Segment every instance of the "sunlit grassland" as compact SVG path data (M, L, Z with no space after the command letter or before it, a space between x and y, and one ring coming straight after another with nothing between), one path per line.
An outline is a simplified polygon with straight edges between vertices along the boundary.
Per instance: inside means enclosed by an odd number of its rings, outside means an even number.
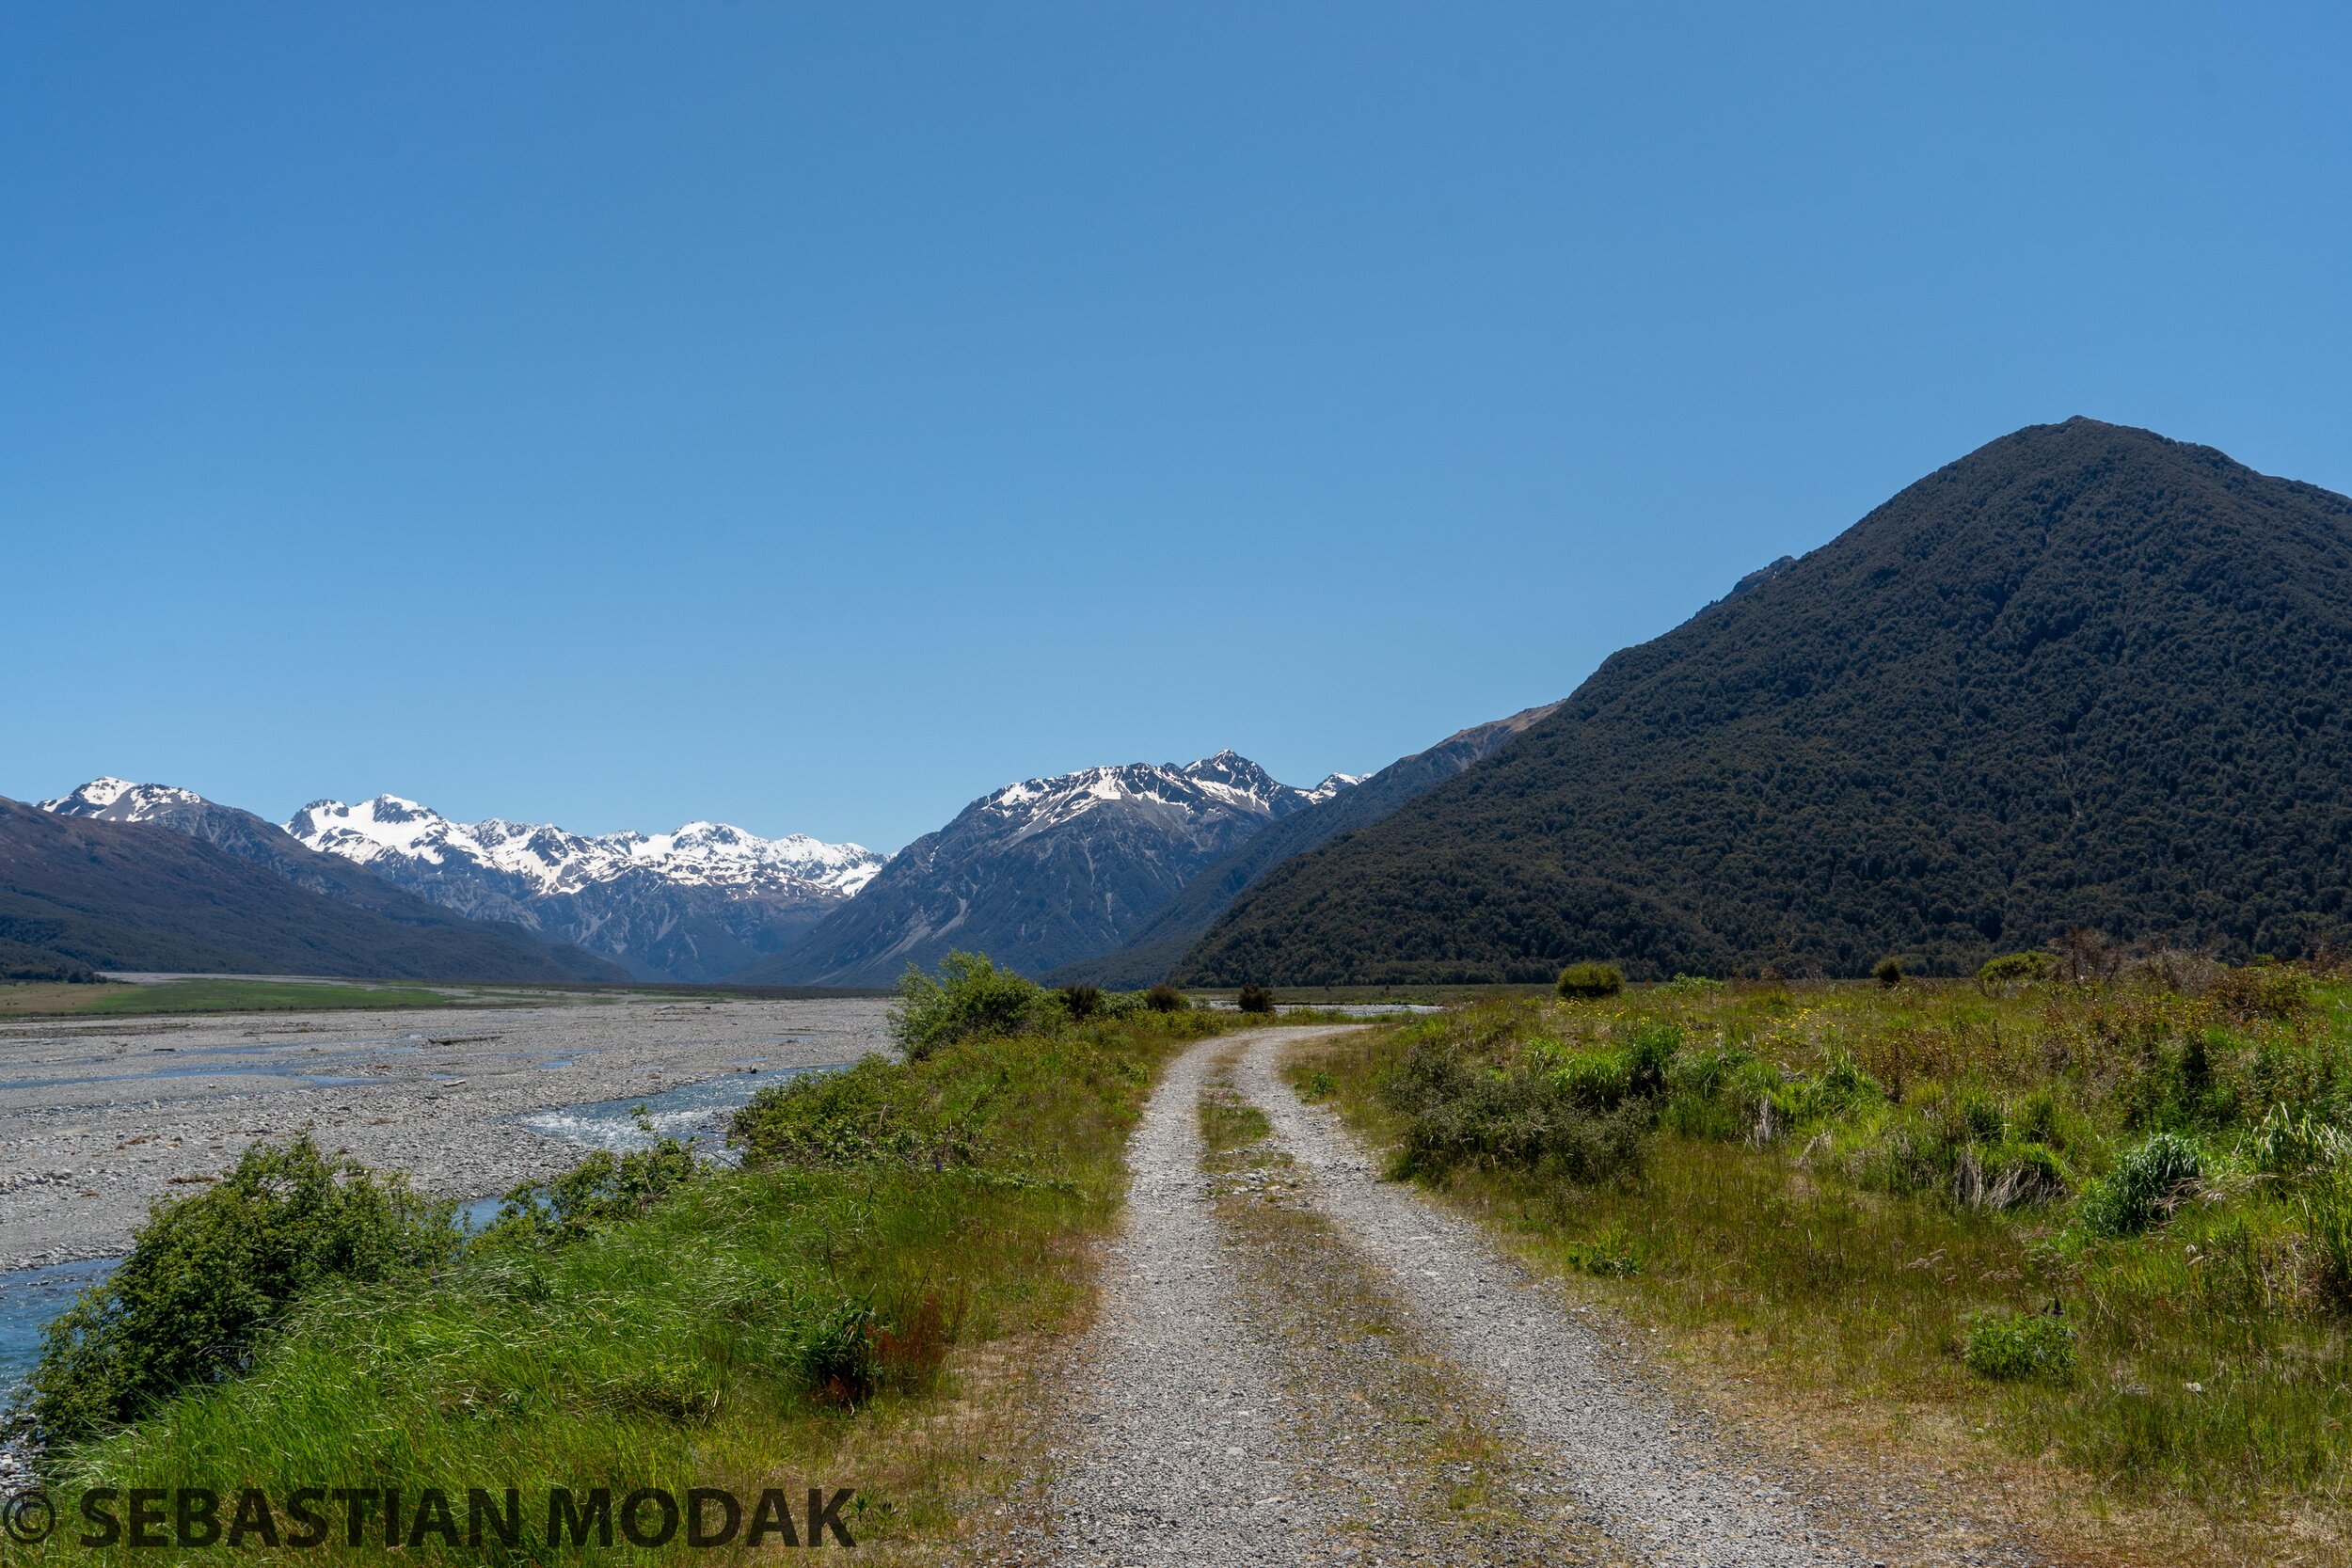
M2322 1235L2334 1173L2267 1166L2255 1151L2257 1128L2288 1116L2340 1121L2352 1061L2345 986L2318 985L2289 1017L2233 1017L2220 999L2139 987L2037 987L2005 997L1961 985L1648 988L1600 1003L1491 1003L1424 1023L1302 1044L1286 1066L1301 1093L1334 1101L1360 1136L1397 1147L1410 1118L1381 1087L1416 1044L1458 1053L1494 1073L1575 1071L1641 1033L1671 1025L1681 1044L1636 1167L1596 1181L1496 1161L1465 1163L1432 1183L1503 1234L1533 1263L1664 1333L1700 1384L1791 1431L1813 1427L1937 1466L1979 1465L1998 1506L2071 1547L2247 1563L2342 1560L2352 1375L2342 1291ZM2204 1173L2141 1235L2105 1238L2086 1230L2080 1196L2158 1129L2193 1142ZM2066 1192L1997 1209L1951 1178L1958 1153L1989 1162L2030 1122L2066 1171ZM1997 1381L1970 1370L1964 1350L1987 1323L2042 1323L2074 1365ZM1866 1093L1808 1115L1808 1095L1843 1065L1865 1075ZM1945 1165L1923 1154L1943 1134Z

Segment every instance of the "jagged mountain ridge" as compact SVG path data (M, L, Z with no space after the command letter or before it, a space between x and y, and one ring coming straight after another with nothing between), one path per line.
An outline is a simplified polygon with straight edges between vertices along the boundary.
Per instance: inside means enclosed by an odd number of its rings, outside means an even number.
M312 849L342 858L423 898L478 918L509 921L612 958L638 979L715 981L787 946L858 892L881 868L884 857L854 844L829 844L804 834L769 840L723 823L693 821L670 833L577 834L555 826L505 821L455 822L414 801L388 794L354 804L325 799L304 807L285 825L288 832Z
M2291 956L2352 940L2352 500L2256 472L2214 450L2081 418L2017 431L1922 479L1821 547L1751 582L1658 640L1613 655L1556 713L1507 749L1371 827L1282 863L1242 895L1178 971L1180 980L1367 983L1544 979L1567 958L1617 958L1636 976L1748 972L1859 974L1886 952L1948 974L2083 924L2115 936Z
M99 816L112 801L83 812L63 809L72 797L38 807L0 799L0 972L24 977L65 977L98 970L274 973L370 978L555 982L624 979L618 968L576 948L556 947L512 927L470 921L314 854L260 818L176 790L151 802L168 814L142 821ZM234 846L250 842L263 852L242 854Z
M1203 866L1267 826L1351 787L1354 779L1335 774L1310 791L1283 784L1231 750L1189 764L1108 766L1012 784L969 803L950 823L895 855L860 894L794 947L734 976L747 984L890 984L910 963L929 969L956 948L976 951L1032 974L1114 948L1168 901Z
M1438 784L1490 755L1559 707L1553 703L1461 730L1435 746L1397 761L1267 826L1204 867L1116 951L1059 967L1044 977L1054 984L1091 984L1109 989L1137 989L1168 977L1236 897L1279 864L1340 835L1370 826Z

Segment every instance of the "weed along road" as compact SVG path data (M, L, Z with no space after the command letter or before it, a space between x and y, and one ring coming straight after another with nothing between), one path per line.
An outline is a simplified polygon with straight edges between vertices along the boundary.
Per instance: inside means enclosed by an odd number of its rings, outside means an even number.
M1668 1568L1809 1568L1813 1565L2035 1562L2022 1547L1939 1529L1936 1505L1896 1478L1855 1497L1729 1431L1625 1345L1629 1330L1512 1261L1475 1227L1406 1185L1379 1180L1375 1160L1326 1111L1303 1104L1275 1071L1283 1050L1336 1029L1268 1029L1198 1042L1170 1064L1133 1139L1127 1221L1106 1262L1099 1316L1070 1367L1041 1523L985 1548L986 1560L1093 1565L1378 1562L1646 1564Z

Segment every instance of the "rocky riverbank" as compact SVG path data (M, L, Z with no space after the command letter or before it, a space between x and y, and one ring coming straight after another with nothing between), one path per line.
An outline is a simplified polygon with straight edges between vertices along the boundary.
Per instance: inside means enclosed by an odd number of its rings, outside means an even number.
M882 1000L579 999L529 1007L28 1022L0 1029L0 1271L119 1254L154 1198L191 1190L228 1168L249 1143L308 1132L321 1145L381 1168L408 1170L426 1190L460 1197L482 1196L562 1169L580 1159L580 1148L516 1120L530 1112L644 1096L721 1077L843 1062L887 1048Z

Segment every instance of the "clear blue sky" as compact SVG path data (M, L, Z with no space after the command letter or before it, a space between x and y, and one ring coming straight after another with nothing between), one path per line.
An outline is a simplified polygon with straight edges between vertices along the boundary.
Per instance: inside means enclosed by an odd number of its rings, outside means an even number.
M398 791L453 814L659 829L699 816L896 847L1003 781L1103 762L1185 759L1232 745L1294 782L1377 767L1466 724L1567 693L1609 651L1666 630L1756 564L1819 545L1912 479L2018 425L2084 413L2214 444L2260 468L2352 491L2352 38L2341 8L1434 6L61 6L6 0L0 24L0 794L38 798L103 771L184 784L279 817L311 797Z

